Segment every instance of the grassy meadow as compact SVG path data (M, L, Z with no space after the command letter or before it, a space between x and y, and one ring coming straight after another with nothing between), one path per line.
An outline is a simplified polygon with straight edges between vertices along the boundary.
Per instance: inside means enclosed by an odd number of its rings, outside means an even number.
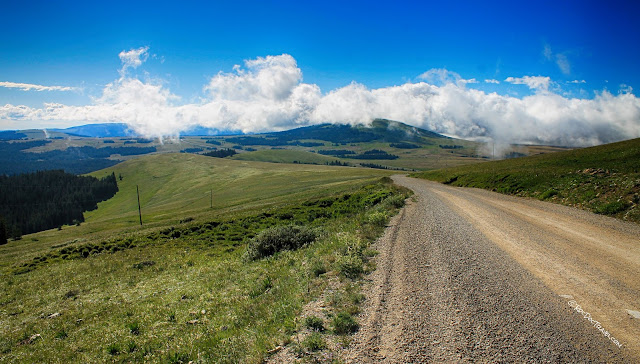
M326 164L340 159L331 157L306 151L287 149L275 150L269 149L257 150L259 151L240 153L230 158L236 160L237 160L270 162L275 163L290 163L313 164Z
M640 210L637 206L640 202L640 138L626 141L588 148L464 166L417 173L413 176L432 180L456 186L484 188L503 193L536 198L578 207L598 213L640 223Z
M375 254L365 247L382 232L387 220L401 205L408 193L391 185L385 171L355 168L234 161L187 154L161 154L134 159L93 174L97 176L113 172L122 177L116 197L99 204L98 210L87 213L86 223L29 235L0 247L1 294L0 299L0 362L256 362L262 362L271 348L289 343L291 337L303 325L296 319L301 308L324 290L330 278L338 277L349 290L367 268L369 257ZM285 230L296 226L308 230L316 240L295 250L282 250L263 258L248 259L247 243L260 244L266 232L278 226ZM329 315L343 318L358 310L346 294L329 309ZM135 186L139 185L144 225L139 226ZM311 355L301 351L299 356Z

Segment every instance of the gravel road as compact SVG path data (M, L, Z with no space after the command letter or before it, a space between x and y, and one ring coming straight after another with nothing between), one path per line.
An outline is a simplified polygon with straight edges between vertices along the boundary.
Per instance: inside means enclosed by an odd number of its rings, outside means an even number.
M413 190L415 195L399 215L392 220L385 234L377 243L377 270L371 275L361 318L361 328L343 356L347 362L575 362L640 362L640 321L625 310L640 311L640 227L571 208L474 189L456 188L396 175L395 182ZM591 314L591 322L571 307L570 303ZM621 347L604 335L602 331L620 341Z

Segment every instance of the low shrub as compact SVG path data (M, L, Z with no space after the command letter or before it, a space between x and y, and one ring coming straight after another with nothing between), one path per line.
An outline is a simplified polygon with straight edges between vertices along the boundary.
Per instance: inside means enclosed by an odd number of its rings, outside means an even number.
M141 261L143 262L136 263L131 266L135 269L143 269L143 268L152 266L156 264L155 261Z
M405 196L403 195L394 195L385 199L382 204L386 208L402 208L405 204Z
M368 244L366 240L363 240L359 237L352 234L347 233L343 233L338 236L338 240L340 245L342 245L342 254L347 255L356 256L360 258L364 258L364 252L367 248Z
M553 189L549 189L540 195L539 199L541 200L545 200L557 195L558 195L558 193L557 191Z
M596 209L596 213L600 214L609 215L613 215L626 209L627 209L628 205L626 202L622 201L615 201L613 202L607 203L602 205Z
M188 353L180 352L170 352L165 361L166 363L173 364L186 364L191 362L191 357Z
M120 348L118 344L112 343L113 344L109 344L106 348L107 353L111 355L118 355L120 352Z
M367 215L366 220L369 224L376 226L385 226L387 222L388 217L386 213L382 211L373 211L373 212Z
M311 266L311 271L315 277L318 277L323 274L327 272L326 264L319 260L314 260Z
M134 352L138 349L138 345L133 341L129 341L127 344L127 349L129 353L133 353Z
M70 290L66 292L63 297L65 299L74 299L78 296L79 292L76 290Z
M310 316L305 319L305 325L309 330L320 332L325 330L324 324L322 319L318 317L314 316Z
M358 256L352 255L347 255L339 258L337 262L337 266L339 273L347 278L354 279L359 277L364 271L364 263L362 259Z
M326 348L326 343L323 337L320 333L316 332L310 335L302 342L302 346L307 350L312 352L322 350Z
M128 328L131 334L135 335L139 335L140 333L140 326L138 322L134 322L127 324L127 328Z
M261 295L269 290L273 287L273 283L270 277L266 277L257 283L257 284L249 293L250 298L255 298Z
M285 250L295 250L313 242L317 238L317 233L312 229L304 226L290 225L285 226L278 226L267 229L261 232L247 244L247 250L244 256L250 260L255 260L273 255L277 252Z
M353 317L349 313L345 312L339 312L333 319L333 330L335 334L341 335L345 335L355 333L359 328L358 324Z

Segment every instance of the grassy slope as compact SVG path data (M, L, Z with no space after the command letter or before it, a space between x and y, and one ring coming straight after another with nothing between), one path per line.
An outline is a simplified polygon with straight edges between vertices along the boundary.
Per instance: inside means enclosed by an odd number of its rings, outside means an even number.
M626 141L589 148L562 152L439 170L415 174L415 176L458 186L485 188L504 193L528 196L583 208L599 213L610 215L632 221L640 222L640 211L637 206L640 201L638 195L640 191L640 138Z
M387 174L383 171L362 169L233 161L192 155L179 154L149 156L127 162L96 174L122 173L121 190L113 199L100 204L83 225L29 235L22 240L0 247L0 318L0 362L94 362L115 361L186 362L199 359L215 362L260 362L267 350L286 340L296 328L294 319L302 306L320 292L326 284L324 275L315 279L309 267L322 265L331 273L354 242L371 240L382 229L384 221L379 218L392 212L383 207L369 213L312 219L325 203L308 204L304 201L330 198L358 192L375 196L392 190L382 185L366 191L359 187ZM318 241L307 248L252 262L243 261L244 242L266 225L260 221L263 212L274 214L271 220L286 224L289 210L297 224L308 220L322 232ZM67 260L51 259L38 265L37 269L18 275L10 273L15 265L32 257L58 251L73 238L79 240L62 248L96 247L107 239L134 243L134 247ZM151 222L142 228L137 225L135 184L141 185L144 218ZM173 238L166 233L172 225L183 234ZM209 209L209 190L213 186L215 209ZM209 221L229 221L217 228L207 227ZM177 222L186 217L196 218L186 225Z
M62 231L51 230L24 236L19 244L10 244L1 248L0 268L19 258L28 258L54 245L76 240L85 241L107 238L114 234L122 234L174 224L187 216L200 220L217 215L227 215L242 211L260 210L293 200L321 196L390 174L390 172L358 168L307 165L279 164L230 160L182 153L143 156L91 174L99 178L114 171L117 176L123 176L122 181L118 181L120 191L110 200L100 203L97 210L85 214L86 222L80 226L65 226ZM139 185L144 227L139 226L136 191L136 185ZM209 208L211 203L210 194L213 190L213 210Z
M292 163L296 162L306 164L323 164L337 160L338 158L333 158L318 154L300 150L279 150L266 149L257 151L238 154L232 157L233 160L257 161L279 163Z

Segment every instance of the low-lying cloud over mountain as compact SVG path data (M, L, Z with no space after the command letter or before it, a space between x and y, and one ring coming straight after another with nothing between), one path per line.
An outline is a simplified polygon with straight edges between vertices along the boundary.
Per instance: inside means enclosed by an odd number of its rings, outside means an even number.
M273 131L320 123L368 123L375 118L392 119L460 138L488 138L509 142L586 146L640 137L640 101L628 88L616 94L604 90L591 99L569 98L553 91L553 81L547 77L509 77L503 82L527 85L535 93L521 98L490 93L466 87L476 79L465 80L456 73L441 69L428 71L418 77L421 81L405 83L399 86L370 89L356 82L324 94L316 84L303 83L303 75L294 58L288 54L262 57L245 61L244 66L234 66L232 73L219 72L203 88L204 97L198 103L184 103L160 82L140 79L129 75L129 69L140 66L148 57L148 47L119 53L123 64L120 78L105 87L100 97L94 99L92 105L76 106L50 103L38 108L9 104L0 107L0 126L20 129L23 121L38 120L90 122L125 122L142 134L157 137L174 135L198 125L223 130L241 130L245 132Z

